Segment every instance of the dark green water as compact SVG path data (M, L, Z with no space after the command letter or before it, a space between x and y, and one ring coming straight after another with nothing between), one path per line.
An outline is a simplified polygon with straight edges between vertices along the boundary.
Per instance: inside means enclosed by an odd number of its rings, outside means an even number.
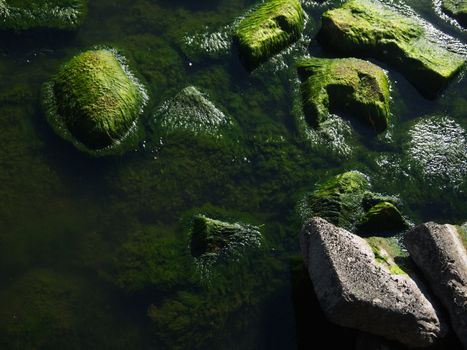
M293 114L298 95L293 61L304 54L325 55L313 38L319 29L321 12L339 2L330 0L323 5L309 1L302 1L309 16L303 40L253 73L244 71L234 51L219 58L189 59L180 44L184 38L207 30L215 32L229 25L255 3L248 0L173 1L153 0L122 1L92 0L88 18L76 36L44 34L17 35L2 33L0 39L0 328L0 349L140 349L144 348L267 349L313 348L321 339L332 344L329 333L352 346L354 333L331 326L325 321L300 268L298 238L300 223L294 209L298 198L317 182L345 170L358 169L371 177L376 192L399 195L404 213L414 224L430 220L460 224L466 221L467 159L466 153L467 81L461 73L437 100L425 100L400 74L388 68L392 87L394 125L387 134L377 137L356 122L345 122L346 135L343 140L322 141L320 146L312 145L296 131ZM117 47L127 52L151 92L151 104L147 110L146 125L150 124L153 109L189 84L207 93L215 104L238 121L245 139L240 150L182 137L168 139L161 148L148 127L139 147L123 156L94 159L80 153L53 134L39 108L40 87L68 59L83 50L102 44ZM249 271L230 281L217 281L220 290L212 293L183 278L185 255L178 256L176 248L186 242L186 218L197 212L220 213L225 217L261 225L267 241L268 257L254 263ZM164 288L152 285L136 293L125 293L115 281L122 264L122 251L137 234L141 247L154 247L154 265L182 275L176 283L164 282ZM446 33L460 40L459 51L466 53L467 33L438 16L430 0L407 1L421 16ZM188 309L177 312L161 306L179 302L183 291L206 302L187 301ZM158 327L147 317L149 304L162 315ZM237 299L249 301L243 307L232 308ZM192 315L196 304L202 310Z

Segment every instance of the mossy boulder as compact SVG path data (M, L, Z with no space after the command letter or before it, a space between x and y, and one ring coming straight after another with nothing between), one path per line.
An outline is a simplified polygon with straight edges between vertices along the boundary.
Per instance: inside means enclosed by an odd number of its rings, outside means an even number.
M407 228L407 224L398 208L392 203L384 201L373 206L365 213L358 226L358 231L362 233L381 232L389 232L401 230Z
M239 129L236 120L217 107L214 103L210 101L207 95L203 93L193 86L188 86L182 90L173 98L163 103L156 111L153 118L152 128L155 138L167 138L173 136L174 134L187 135L220 141L229 139L233 140L239 137Z
M306 194L299 203L298 208L303 224L314 217L321 217L337 226L362 234L382 234L398 232L406 228L408 224L398 208L400 204L398 198L383 195L370 191L371 183L367 176L357 171L350 171L335 176L317 186L316 190Z
M251 12L239 23L235 30L234 37L234 41L238 48L241 59L246 68L251 70L255 68L275 54L281 51L299 38L304 28L304 13L299 0L267 0Z
M38 28L44 29L73 30L77 29L83 21L87 12L87 0L15 0L4 0L0 2L0 30L8 30L21 31Z
M325 12L322 17L322 27L319 35L320 41L327 49L343 55L371 56L393 65L403 73L426 97L434 98L462 68L465 62L465 58L447 48L445 42L442 38L447 36L441 32L435 33L433 28L414 15L409 17L392 7L375 0L351 0L344 3L341 7Z
M245 249L257 249L261 247L263 240L261 233L258 227L241 223L231 223L209 218L204 215L196 215L193 219L190 235L191 241L191 252L198 264L204 267L209 267L225 258L229 259L233 256L240 256L245 254Z
M388 79L384 70L368 61L353 58L335 59L313 58L299 60L297 67L302 82L301 86L304 110L308 123L316 127L321 123L326 120L331 110L348 111L364 122L369 124L377 132L383 131L388 127L390 116L390 110L389 106L390 96Z
M467 1L465 0L443 0L441 3L442 10L447 14L452 17L456 19L462 26L467 27Z
M358 217L362 215L363 211L362 206L362 201L366 191L370 188L370 183L367 177L362 173L355 171L350 171L331 178L317 187L315 191L305 195L299 205L300 214L304 223L313 217L321 217L338 226L343 228L352 229Z
M60 69L58 74L45 84L43 92L43 103L46 114L47 120L58 134L71 142L79 149L93 151L104 149L110 149L120 144L133 132L147 102L148 98L145 88L130 71L124 58L114 50L108 49L97 49L84 52L74 57Z

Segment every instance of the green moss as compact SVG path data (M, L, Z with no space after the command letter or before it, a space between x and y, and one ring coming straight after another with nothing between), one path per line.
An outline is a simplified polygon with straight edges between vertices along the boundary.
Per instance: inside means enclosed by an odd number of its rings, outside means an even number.
M240 22L235 30L234 39L239 50L240 56L245 66L249 69L254 69L269 58L282 50L299 38L304 27L304 13L299 1L295 0L267 0L257 8L251 12Z
M308 58L298 61L298 71L302 81L302 93L304 110L308 121L312 126L317 126L327 120L331 109L346 110L370 125L377 132L383 131L388 127L390 116L389 104L390 96L388 80L384 70L369 62L353 58L338 59Z
M465 0L442 0L441 5L443 11L457 20L465 27L467 27L467 1Z
M459 226L458 225L457 230L465 248L467 249L467 222L462 225L463 226Z
M65 139L70 141L79 149L97 154L96 150L106 149L110 151L116 148L135 131L137 121L148 99L145 89L131 73L126 65L126 61L113 50L107 49L99 49L85 52L73 58L61 68L58 74L45 84L43 91L43 103L47 119L56 132Z
M402 250L396 238L369 237L365 239L369 245L374 253L376 262L384 266L391 273L397 275L406 275L410 268L408 260L408 254Z
M362 213L362 200L365 193L370 187L369 180L362 173L355 171L351 171L335 176L318 186L317 190L305 195L299 205L300 214L304 222L315 216L323 218L336 225L348 229L352 229L357 219Z
M333 51L347 55L372 56L394 65L423 93L428 97L435 97L464 65L465 59L460 55L452 52L445 47L443 41L443 33L437 32L432 28L414 15L410 17L392 8L374 0L349 0L339 8L330 10L324 13L322 17L323 24L320 34L322 44Z
M65 30L73 30L80 26L86 16L87 8L87 0L0 0L0 29L20 31L36 28L43 28Z
M358 226L358 231L362 233L372 233L391 232L401 230L407 228L407 224L399 210L395 205L389 202L380 202L369 209L362 218Z
M209 218L203 215L196 215L193 219L190 235L191 243L191 252L201 272L209 274L214 265L226 259L231 259L245 254L247 249L257 249L262 246L263 238L258 227L253 226L240 223L229 223Z

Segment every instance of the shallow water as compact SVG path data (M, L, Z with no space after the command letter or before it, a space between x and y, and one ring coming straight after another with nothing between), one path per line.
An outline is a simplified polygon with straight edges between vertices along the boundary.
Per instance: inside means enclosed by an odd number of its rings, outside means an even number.
M296 129L293 114L299 113L296 75L292 63L304 54L326 56L314 39L322 12L340 1L302 1L308 16L305 38L249 75L226 43L228 28L255 3L249 0L215 0L203 2L154 0L92 0L87 19L76 36L46 33L23 35L1 33L0 58L0 238L0 349L137 349L141 348L278 349L309 348L331 334L340 334L340 340L352 342L355 334L326 323L300 269L298 238L300 224L295 208L299 196L327 177L348 170L360 170L371 178L375 191L400 196L404 214L415 224L430 220L460 224L467 220L467 81L461 73L435 101L426 100L398 73L386 65L392 85L393 128L377 137L355 121L336 117L343 134L304 138ZM230 296L245 298L245 290L251 289L251 300L264 299L234 311L220 328L208 323L188 327L187 340L179 337L176 328L183 329L184 320L167 317L169 326L156 329L147 315L150 304L159 312L166 301L179 300L179 293L187 291L205 299L212 298L190 280L155 291L150 288L138 293L125 293L114 280L121 249L136 231L161 236L160 258L179 264L185 257L170 254L171 244L185 244L187 217L198 212L219 212L224 216L260 226L266 237L269 260L253 265L246 281L224 282L229 289L215 295L208 308L229 310ZM145 135L137 148L120 157L93 158L81 153L55 135L39 109L40 86L70 57L95 45L112 45L124 51L150 90L151 100L145 114ZM179 134L162 142L152 131L151 121L158 106L192 84L208 95L220 112L233 117L241 128L241 144L234 146L199 142ZM406 1L420 16L461 42L456 44L460 52L466 53L467 33L437 13L436 7L429 0ZM193 54L186 43L218 48L206 56ZM185 268L182 263L173 270Z

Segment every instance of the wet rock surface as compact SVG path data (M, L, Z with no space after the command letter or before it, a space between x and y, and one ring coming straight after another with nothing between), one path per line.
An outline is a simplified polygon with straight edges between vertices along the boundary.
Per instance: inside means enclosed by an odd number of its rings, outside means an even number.
M438 312L416 282L406 275L396 275L375 262L375 256L371 248L363 239L335 226L320 218L313 218L303 228L300 239L303 256L321 306L329 320L343 326L355 328L391 339L410 347L423 347L432 345L446 334L446 326L440 319Z

